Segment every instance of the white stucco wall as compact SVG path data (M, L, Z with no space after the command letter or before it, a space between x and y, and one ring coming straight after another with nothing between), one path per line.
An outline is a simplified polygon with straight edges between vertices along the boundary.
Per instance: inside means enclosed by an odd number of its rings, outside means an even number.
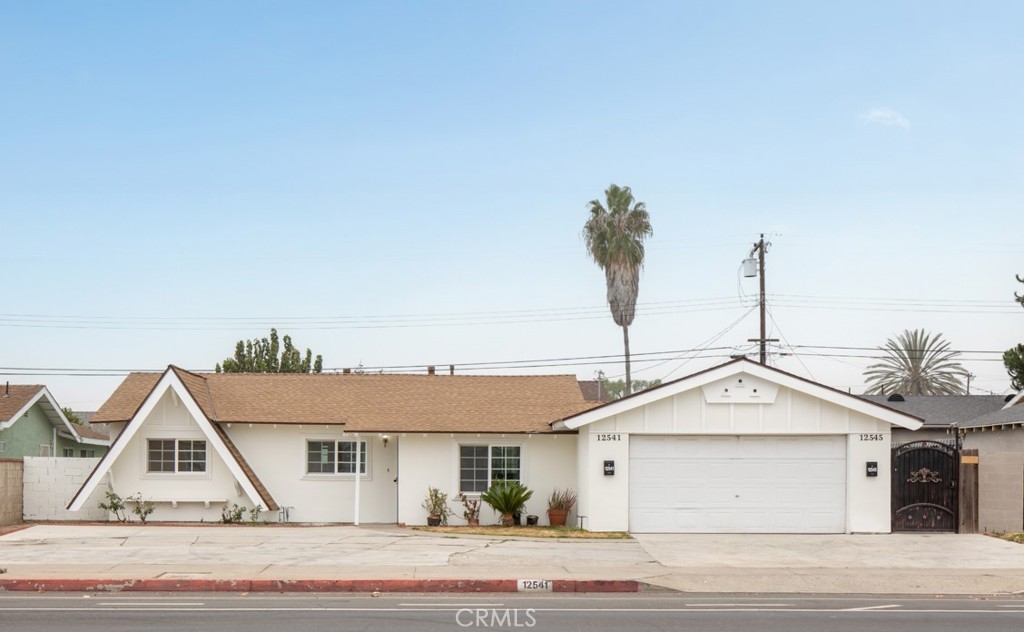
M189 439L206 440L206 436L181 402L171 391L166 391L111 467L109 482L114 491L123 498L139 493L146 499L156 501L156 507L149 521L197 521L218 522L225 505L236 503L249 508L253 505L237 485L234 478L209 441L207 443L207 471L202 473L147 473L146 468L147 439ZM181 501L176 508L171 505L172 500ZM209 508L199 501L211 501Z
M890 532L890 455L891 429L888 423L806 394L745 375L746 387L759 391L755 398L721 398L713 395L724 390L717 385L695 388L595 422L580 428L580 441L577 451L580 464L581 513L587 516L586 527L596 531L629 530L629 442L633 435L846 435L847 442L847 532ZM605 476L602 469L604 460L615 460L615 476ZM879 476L866 477L867 461L878 462ZM730 377L728 383L733 384L737 378Z
M68 511L66 507L98 462L99 458L37 457L25 456L24 461L24 475L23 514L25 520L62 520L103 521L108 519L107 512L98 508L99 503L105 502L106 485L100 485L91 495L82 509L76 512Z
M289 519L293 522L353 522L355 518L355 477L351 474L310 474L306 473L307 441L365 441L367 445L367 474L360 479L359 523L395 523L397 513L397 461L400 438L388 434L388 445L384 446L383 433L344 433L339 426L268 424L231 424L226 430L231 439L279 505L290 508Z
M455 515L449 519L450 524L465 524L462 505L457 498L459 491L459 446L463 444L484 445L515 445L521 447L522 482L534 492L524 514L538 515L540 524L547 524L547 499L555 488L576 488L576 435L528 435L414 434L400 434L398 521L411 525L426 524L426 513L421 505L426 496L428 487L433 486L448 494L450 506ZM496 524L500 518L489 506L483 505L480 512L481 524ZM576 511L568 518L574 522Z

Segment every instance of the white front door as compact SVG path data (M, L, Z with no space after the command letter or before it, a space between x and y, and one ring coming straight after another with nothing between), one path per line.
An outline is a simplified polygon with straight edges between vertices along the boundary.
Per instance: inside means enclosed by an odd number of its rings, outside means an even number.
M846 525L846 436L640 436L630 437L629 528L634 533L843 533Z

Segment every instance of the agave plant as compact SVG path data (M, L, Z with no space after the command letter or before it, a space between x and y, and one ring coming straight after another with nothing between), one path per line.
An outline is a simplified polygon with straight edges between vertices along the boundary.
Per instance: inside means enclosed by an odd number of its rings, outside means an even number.
M527 501L532 497L533 491L522 485L517 481L501 481L495 483L485 492L481 494L481 500L491 506L493 510L501 515L503 526L513 526L513 516L522 512Z
M885 352L881 362L869 366L864 374L868 384L867 394L940 395L956 395L965 394L964 380L969 373L956 359L960 353L949 349L950 343L943 340L941 334L931 335L922 330L906 330L894 339L889 339L880 350Z

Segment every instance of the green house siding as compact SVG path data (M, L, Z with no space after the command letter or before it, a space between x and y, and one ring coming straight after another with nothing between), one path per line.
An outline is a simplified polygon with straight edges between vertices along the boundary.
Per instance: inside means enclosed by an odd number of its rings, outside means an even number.
M4 448L0 454L0 458L21 458L25 456L41 456L41 445L50 446L53 442L54 428L38 403L10 427L0 431L0 442L3 442ZM56 450L49 455L63 457L64 448L72 448L74 457L82 457L81 450L94 450L94 456L98 458L104 455L108 448L105 446L82 444L58 436Z
M0 441L5 441L5 447L2 458L20 458L26 456L41 456L40 445L51 445L53 438L53 427L39 405L35 405L10 427L0 431Z

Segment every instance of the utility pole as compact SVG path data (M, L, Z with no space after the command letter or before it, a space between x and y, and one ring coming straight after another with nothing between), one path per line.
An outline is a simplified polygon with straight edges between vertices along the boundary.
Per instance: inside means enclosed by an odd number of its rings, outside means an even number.
M759 241L754 244L749 256L752 258L756 252L758 256L759 286L760 335L758 339L749 339L748 342L758 342L760 347L759 360L760 364L765 365L767 356L766 343L772 341L778 341L778 339L766 339L766 312L765 289L765 261L766 249L769 244L765 242L763 232Z

